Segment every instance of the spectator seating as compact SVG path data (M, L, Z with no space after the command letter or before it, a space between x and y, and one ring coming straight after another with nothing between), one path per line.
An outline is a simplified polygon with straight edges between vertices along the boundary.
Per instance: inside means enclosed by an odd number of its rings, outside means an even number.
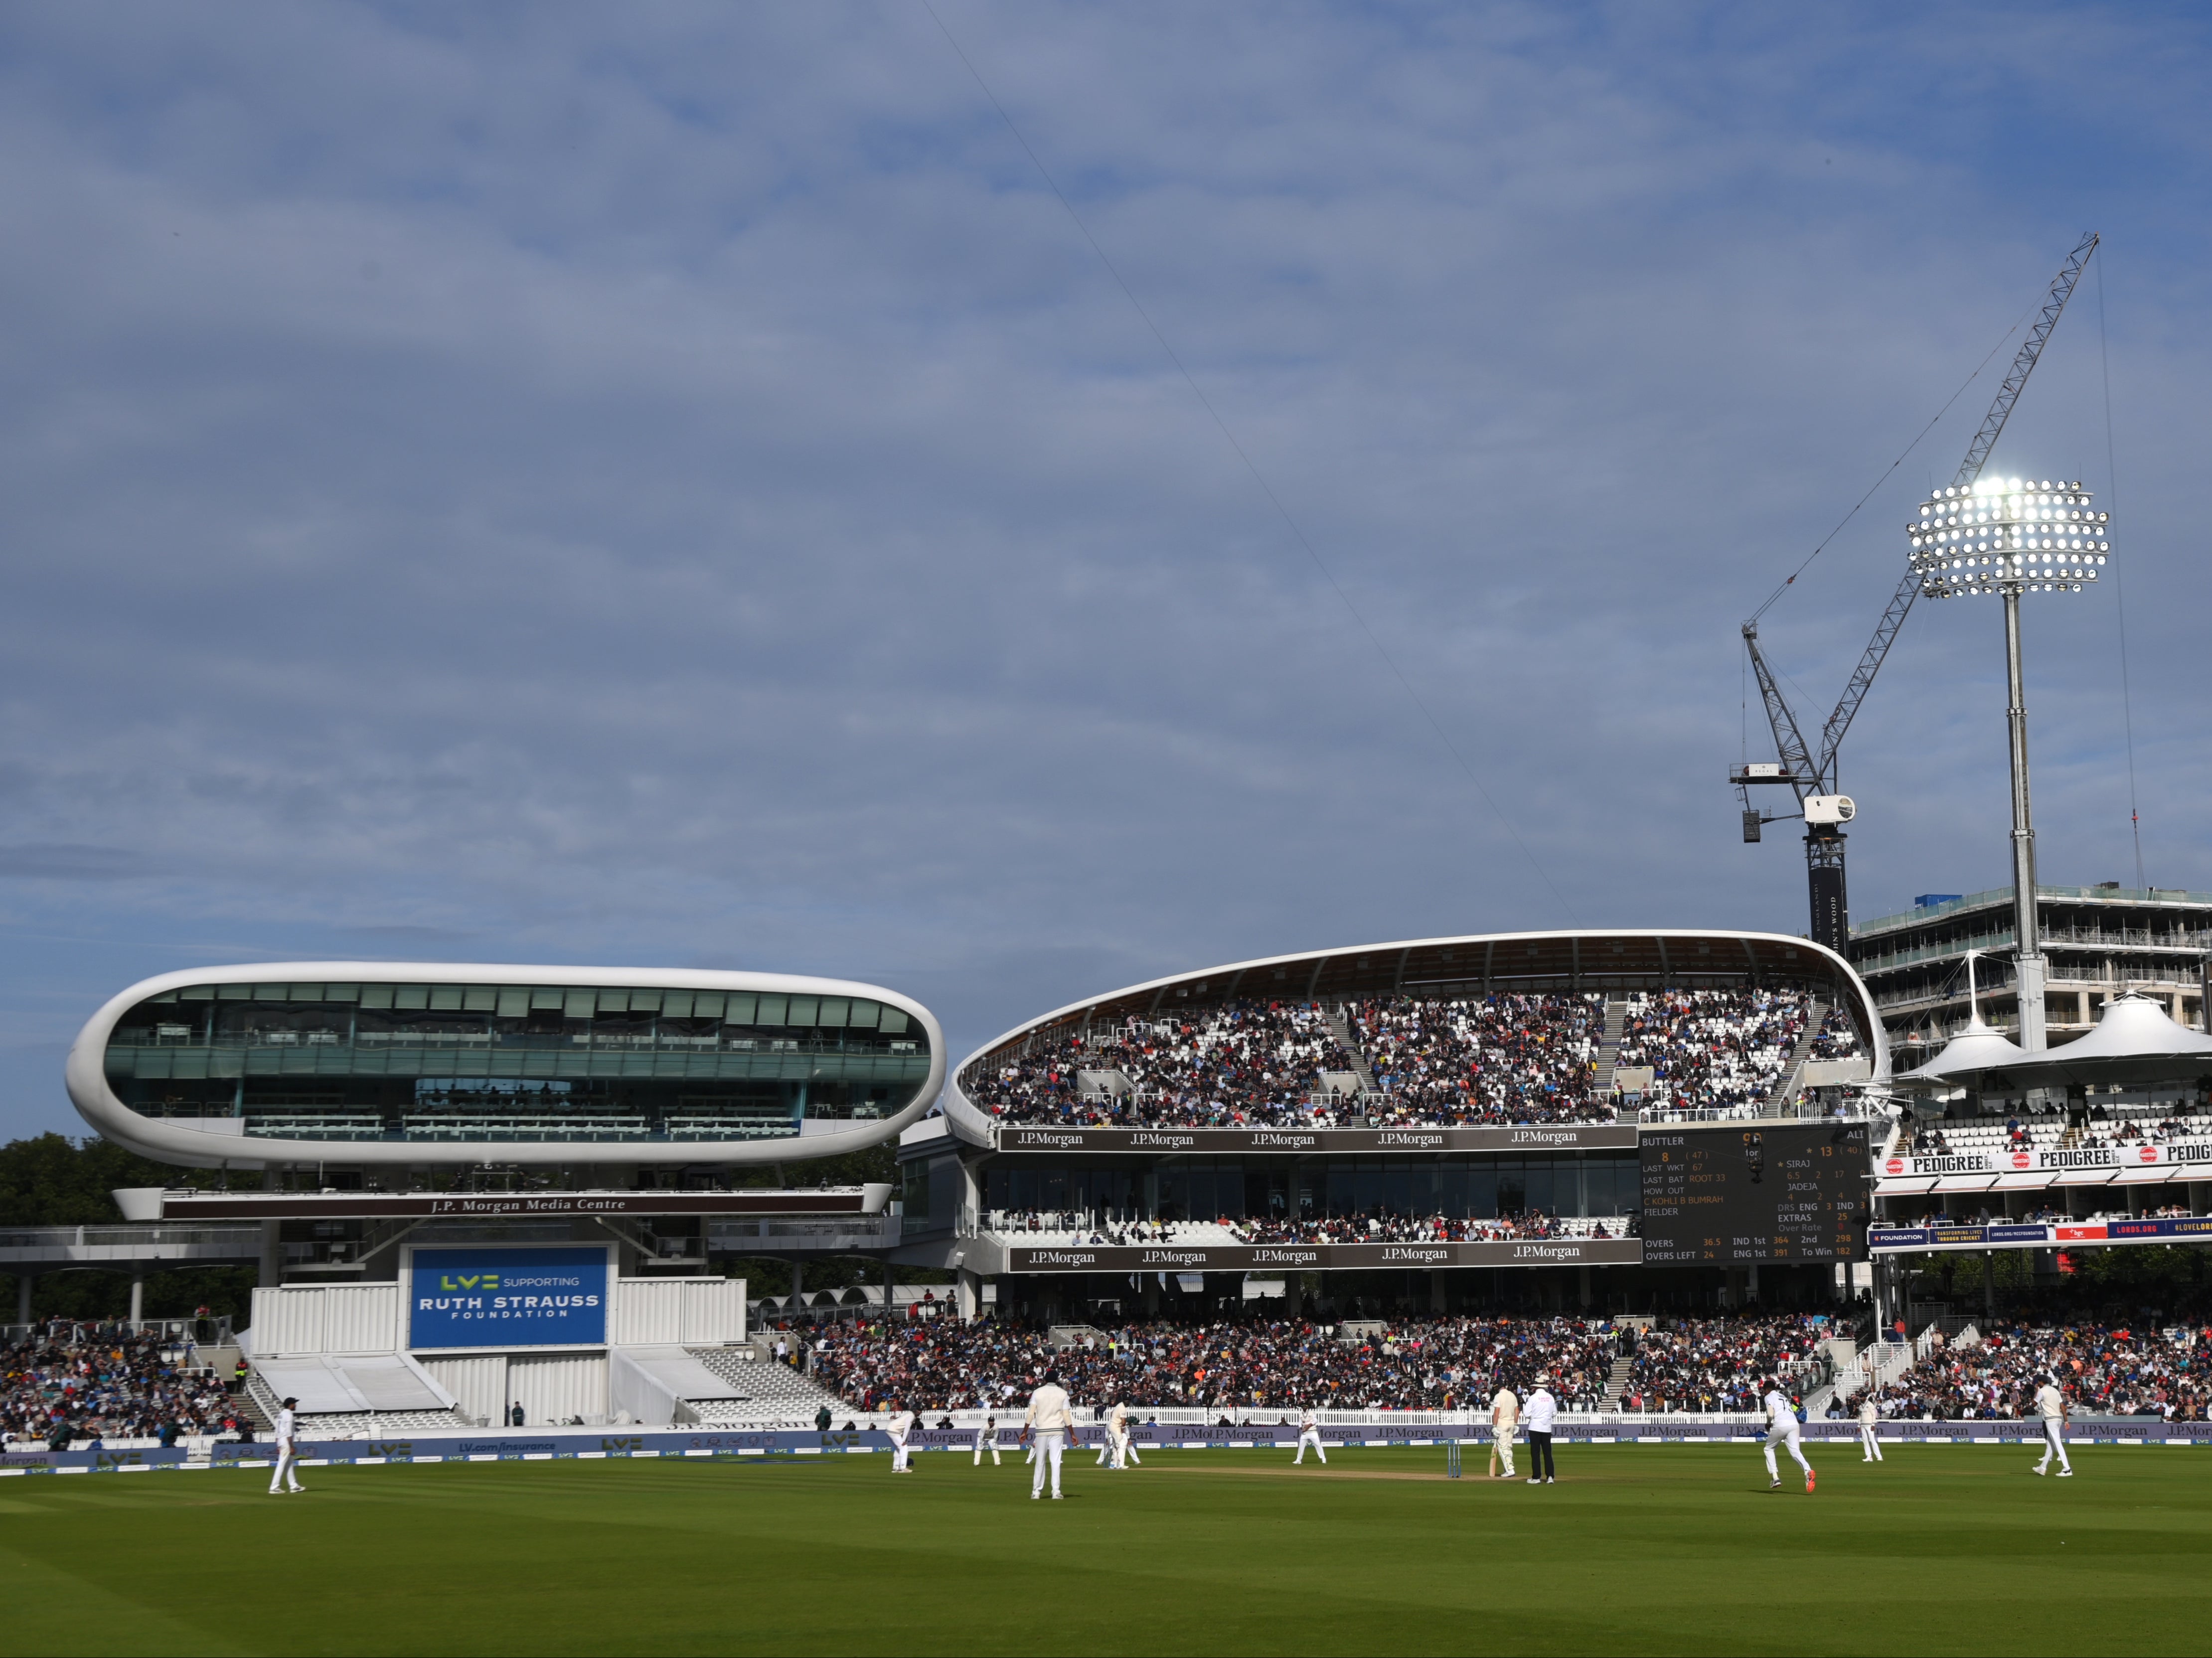
M1812 1041L1808 1057L1815 1061L1832 1061L1859 1056L1863 1052L1856 1027L1844 1006L1836 1005L1828 1010Z
M900 1406L922 1412L987 1407L1018 1419L1038 1376L1052 1368L1079 1405L1094 1408L1117 1399L1133 1407L1483 1409L1501 1381L1523 1394L1545 1376L1564 1409L1595 1411L1603 1400L1614 1335L1609 1325L1577 1319L1439 1318L1401 1321L1370 1339L1341 1337L1325 1327L1300 1321L1129 1326L1099 1333L1084 1345L1055 1348L1045 1333L986 1321L965 1325L944 1321L836 1333L817 1345L816 1375L837 1388L849 1410L872 1411Z
M2168 1420L2203 1421L2212 1406L2212 1377L2205 1362L2212 1354L2212 1329L2183 1327L2167 1329L2085 1324L2040 1328L2014 1327L1937 1345L1879 1391L1877 1406L1885 1416L1910 1419L2027 1419L2036 1415L2033 1399L2043 1376L2051 1376L2073 1409L2085 1413L2155 1417Z
M1127 1127L1328 1126L1342 1115L1324 1083L1324 1074L1349 1072L1354 1064L1318 1005L1238 1000L1185 1017L1164 1017L1043 1043L995 1069L972 1073L963 1089L978 1108L1014 1122Z
M1679 1320L1640 1333L1620 1394L1621 1408L1635 1413L1758 1412L1765 1378L1795 1370L1808 1361L1829 1328L1795 1314Z
M1628 1000L1617 1060L1618 1066L1650 1066L1655 1073L1650 1107L1656 1109L1723 1111L1758 1108L1774 1093L1808 1019L1808 997L1801 989L1756 987L1636 992Z
M1307 1242L1348 1243L1426 1242L1470 1242L1565 1238L1621 1238L1637 1236L1637 1217L1560 1218L1534 1212L1525 1215L1483 1219L1388 1214L1300 1218L1261 1218L1228 1223L1234 1242L1249 1244Z
M1163 1244L1235 1244L1244 1241L1231 1229L1234 1224L1218 1221L1150 1221L1127 1219L1093 1212L991 1210L984 1212L982 1230L1007 1243L1049 1247L1065 1244L1125 1246Z
M77 1441L151 1438L172 1423L183 1436L209 1435L234 1429L237 1410L225 1382L210 1370L189 1369L160 1338L118 1331L104 1334L58 1328L10 1342L0 1355L0 1367L4 1367L4 1393L0 1393L0 1429L21 1440L49 1442L64 1429Z
M1604 1030L1604 999L1595 993L1495 994L1476 999L1437 999L1402 997L1358 1004L1350 1011L1351 1028L1385 1098L1367 1102L1370 1122L1437 1124L1535 1123L1611 1120L1613 1109L1594 1097L1593 1081Z
M844 1408L839 1397L793 1365L753 1357L747 1350L721 1347L689 1349L691 1357L735 1388L743 1397L733 1400L694 1402L692 1407L702 1423L788 1421L811 1424L816 1412L826 1402L834 1411Z

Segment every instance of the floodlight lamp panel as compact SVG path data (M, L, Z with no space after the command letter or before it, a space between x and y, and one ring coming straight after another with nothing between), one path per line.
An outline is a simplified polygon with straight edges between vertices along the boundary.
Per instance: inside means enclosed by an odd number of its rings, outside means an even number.
M1984 477L1966 489L1953 486L1932 493L1905 526L1912 570L1921 577L1923 596L1939 598L2007 592L2082 592L2094 583L2111 555L2108 513L2094 510L2091 494L2078 482Z

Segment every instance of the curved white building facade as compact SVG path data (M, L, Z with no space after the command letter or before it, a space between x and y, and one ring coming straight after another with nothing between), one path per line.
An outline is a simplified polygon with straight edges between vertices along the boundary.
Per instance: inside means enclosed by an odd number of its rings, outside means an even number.
M679 1165L759 1163L854 1151L890 1139L927 1111L945 1081L944 1038L933 1015L911 999L879 987L837 980L757 973L484 964L305 962L195 969L149 978L112 998L84 1027L67 1059L66 1085L76 1108L101 1136L154 1158L189 1166L245 1168L319 1163L380 1166L469 1163Z

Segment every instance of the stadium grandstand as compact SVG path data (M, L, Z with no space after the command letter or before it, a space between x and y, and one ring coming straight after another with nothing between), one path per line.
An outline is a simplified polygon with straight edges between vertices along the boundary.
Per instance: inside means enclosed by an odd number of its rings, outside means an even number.
M1940 1420L2025 1419L2033 1416L2034 1395L2044 1377L2053 1379L2075 1409L2095 1415L2154 1417L2167 1421L2204 1421L2212 1405L2212 1327L2197 1325L2146 1328L2081 1321L2037 1328L2016 1326L1987 1332L1969 1329L1956 1339L1930 1342L1929 1351L1875 1391L1878 1409L1885 1418Z
M1615 1358L1616 1334L1608 1324L1577 1319L1411 1319L1342 1332L1300 1321L1156 1322L1085 1329L1075 1340L1055 1340L1050 1331L943 1321L824 1336L814 1353L815 1374L854 1409L873 1411L896 1404L926 1412L1018 1407L1046 1370L1056 1371L1073 1394L1093 1402L1122 1400L1135 1408L1195 1407L1218 1412L1319 1409L1454 1411L1488 1399L1501 1383L1523 1392L1547 1377L1565 1409L1594 1412L1602 1406Z
M959 1418L1004 1408L1051 1363L1085 1397L1165 1412L1463 1412L1494 1387L1546 1380L1570 1412L1655 1416L1741 1414L1775 1374L1819 1412L1868 1391L1897 1417L2016 1409L2025 1375L2062 1362L2083 1409L2201 1417L2197 1332L2164 1323L1999 1321L1988 1267L1978 1321L1909 1251L2027 1250L2038 1296L2060 1250L2211 1228L2212 1090L2185 1076L2026 1087L2002 1073L1891 1079L1874 1006L1844 962L1805 940L1757 933L1595 932L1462 936L1271 958L1151 981L1032 1019L951 1069L927 1010L872 987L754 975L320 963L172 975L124 992L87 1026L68 1073L87 1120L135 1150L216 1166L215 1185L122 1193L123 1226L0 1236L25 1309L35 1271L131 1268L173 1250L258 1267L252 1315L230 1345L15 1327L3 1430L23 1442L252 1435L290 1399L308 1430L331 1439L625 1427L811 1427L907 1407ZM1666 1183L1693 1178L1771 1209L1783 1167L1818 1173L1823 1216L1728 1258L1684 1246ZM896 1150L896 1181L855 1187L753 1184L771 1150L783 1175L861 1143ZM881 1291L806 1296L808 1263L846 1258L883 1275ZM760 1327L738 1262L781 1261L791 1283Z
M121 1325L84 1327L58 1321L12 1335L0 1352L5 1393L0 1393L0 1442L34 1443L64 1448L72 1444L143 1445L250 1431L258 1418L232 1394L229 1382L211 1367L192 1363L190 1345L162 1333Z
M1602 992L1367 998L1334 1005L1234 1000L1213 1009L1045 1035L1033 1044L966 1071L962 1085L970 1102L1001 1123L1109 1127L1290 1127L1506 1126L1619 1120L1622 1090L1600 1084L1623 1070L1649 1070L1640 1102L1662 1109L1750 1116L1774 1099L1793 1059L1847 1059L1861 1051L1847 1005L1829 1006L1814 1042L1802 1043L1810 999L1803 988L1754 987L1636 991L1609 1005Z

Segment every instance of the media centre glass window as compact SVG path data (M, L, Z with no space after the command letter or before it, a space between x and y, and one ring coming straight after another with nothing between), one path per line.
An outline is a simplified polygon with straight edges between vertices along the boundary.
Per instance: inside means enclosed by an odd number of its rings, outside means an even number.
M125 1105L146 1117L240 1119L247 1136L333 1140L463 1141L717 1141L793 1136L805 1120L866 1121L892 1115L912 1102L930 1072L927 1032L902 1010L866 998L665 988L335 982L188 986L141 1002L119 1020L104 1055L108 1085Z

